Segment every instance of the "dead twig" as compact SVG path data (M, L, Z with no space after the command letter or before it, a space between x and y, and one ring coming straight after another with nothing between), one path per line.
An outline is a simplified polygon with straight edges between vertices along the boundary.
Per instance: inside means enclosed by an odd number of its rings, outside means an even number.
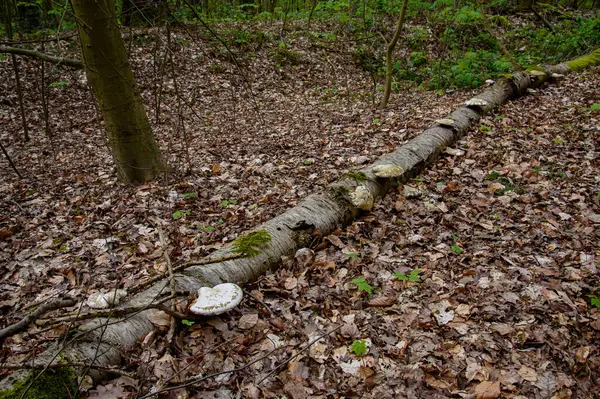
M174 298L173 296L169 296L159 300L159 301L153 304L127 307L121 308L116 308L98 310L86 313L65 315L61 317L37 320L35 325L42 326L53 324L76 321L81 321L94 318L113 317L119 317L149 309L158 309L163 310L162 302L163 303Z
M25 330L29 324L36 321L41 316L47 312L75 305L77 302L73 299L62 300L62 299L43 304L34 311L26 316L18 322L1 330L0 331L0 346L5 339Z
M167 266L167 269L171 294L172 297L176 297L177 295L176 283L173 270L172 264L170 258L168 254L168 250L162 229L159 224L157 226L158 234L162 249L163 247L165 252L163 252ZM176 322L174 317L171 321L171 325L167 337L167 342L171 342L172 337L174 336L176 327ZM172 311L176 312L175 304L173 301L172 307Z
M275 352L289 346L280 346L272 350L265 355L250 362L241 367L232 370L228 370L219 372L202 377L185 380L183 384L162 389L155 392L150 393L137 399L147 399L154 396L158 396L163 393L183 388L197 384L201 382L221 375L239 372L244 370L250 367L254 364L265 359Z
M23 179L22 175L20 173L13 162L2 143L0 141L0 148L7 159L12 169L13 169L20 179Z
M19 364L4 363L0 363L0 369L13 370L23 369L40 370L51 368L76 367L97 369L97 370L110 373L137 379L137 377L134 373L130 373L117 368L110 367L106 367L95 365L91 365L87 363L65 362L67 363L57 363L43 364L37 363L29 364L25 363Z
M341 328L344 324L340 324L340 325L325 333L306 345L301 349L295 355L284 361L277 366L272 370L256 384L258 386L265 380L272 375L278 370L299 356L317 342Z

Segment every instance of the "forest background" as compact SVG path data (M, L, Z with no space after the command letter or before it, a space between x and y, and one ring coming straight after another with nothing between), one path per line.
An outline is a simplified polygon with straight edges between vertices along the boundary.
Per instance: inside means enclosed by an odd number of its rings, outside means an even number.
M77 13L77 2L16 2L4 0L0 9L3 40L0 44L2 147L2 194L0 234L4 272L2 299L3 328L17 322L37 304L65 295L82 300L94 292L136 287L136 283L168 272L168 263L181 264L206 255L239 237L241 233L295 205L301 198L344 175L360 181L356 169L416 135L423 126L439 118L475 91L520 69L530 71L534 65L559 63L590 52L600 44L599 1L477 1L331 1L235 2L213 1L106 1L111 6L148 120L147 132L156 140L157 173L134 177L118 170L129 163L118 158L102 106L107 101L88 89L76 27L87 23ZM151 386L164 387L163 383L179 373L168 367L171 342L158 339L147 354L130 353L124 370L134 370L147 358L151 375L99 386L88 393L92 397L124 397L146 393ZM2 355L7 364L26 364L71 326L36 325L6 341ZM188 319L176 329L181 341L187 329L206 342L227 342L232 334L209 331ZM242 359L224 354L196 367L214 372L244 363L242 331L235 350ZM330 236L326 241L343 252L340 257L354 268L364 254L345 240L353 234L344 231L341 242ZM345 287L354 287L353 307L372 288L366 271L349 274ZM552 163L532 166L541 175L557 180L570 172ZM486 373L455 384L494 391ZM575 111L593 120L600 107L592 95ZM291 383L272 383L264 392L302 396ZM505 183L501 191L519 191L513 181L490 169L485 179ZM464 244L453 234L445 236L451 256L463 256ZM295 291L294 278L285 274L263 283ZM363 333L344 331L344 339L362 355ZM496 115L477 129L487 135L505 116ZM427 371L440 380L427 380L431 390L449 391L435 371ZM280 288L264 287L252 291L259 300L265 291L282 295ZM585 296L598 297L592 282L579 295L594 307ZM235 379L217 382L211 390L244 382ZM391 99L384 101L387 75L391 76ZM544 136L537 126L524 124L525 132ZM410 267L399 274L406 277L427 267ZM254 332L250 343L258 345L264 334ZM532 386L515 391L526 395L536 389ZM81 381L76 388L84 392L91 386ZM557 393L572 386L555 384ZM556 145L565 145L560 137L549 140ZM588 183L591 197L600 190ZM40 53L53 56L40 63ZM306 377L305 370L290 371ZM491 156L502 160L498 149ZM167 242L158 235L164 228Z

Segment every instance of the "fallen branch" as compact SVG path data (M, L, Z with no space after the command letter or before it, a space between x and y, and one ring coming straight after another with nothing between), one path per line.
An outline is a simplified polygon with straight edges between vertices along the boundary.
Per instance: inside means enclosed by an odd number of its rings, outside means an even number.
M28 325L35 321L44 314L51 311L75 305L76 301L73 299L67 299L65 300L58 300L41 305L34 311L25 317L20 321L12 325L0 330L0 346L5 339L27 329Z
M24 178L22 176L16 167L8 153L0 141L0 148L3 153L8 161L12 169L13 169L20 179Z
M528 88L535 88L552 79L553 73L562 75L594 65L600 65L600 48L590 54L564 64L540 67L530 73L517 71L508 78L502 79L478 95L465 106L460 107L446 117L450 122L436 123L391 153L381 156L375 163L360 170L365 177L364 181L345 177L324 189L322 193L312 195L304 199L291 209L257 227L255 231L265 231L272 238L257 256L232 259L207 265L186 267L181 273L174 275L178 296L196 292L200 287L213 286L226 282L243 283L257 279L267 271L281 264L281 257L291 255L299 248L309 245L315 232L326 236L340 226L347 225L363 210L371 210L377 198L382 197L391 189L415 176L426 167L436 161L442 151L457 141L487 113L510 99L525 95ZM121 364L123 352L137 347L154 327L148 318L150 310L144 310L123 320L103 324L103 320L93 320L79 327L84 333L60 354L66 358L73 358L81 362L90 361L90 346L101 347L102 355L95 364L105 367ZM150 306L170 283L165 280L160 281L131 298L126 306ZM19 383L30 376L20 369L0 382L0 395L19 395ZM230 256L234 248L228 243L213 254L217 258ZM384 175L378 172L382 168L401 172ZM50 357L46 350L39 355L41 359ZM48 375L45 381L51 383L52 376ZM91 376L98 381L102 374ZM98 330L98 326L102 326L102 334Z
M48 62L55 64L68 66L74 68L79 69L83 69L83 63L78 60L54 56L39 52L38 51L19 48L6 46L0 46L0 53L5 53L21 55L36 58Z
M71 314L55 318L41 319L35 321L36 325L44 327L44 326L77 321L82 321L96 318L117 317L122 317L134 313L149 309L156 309L163 310L162 302L163 303L175 298L174 296L170 296L163 298L156 302L148 305L115 308L107 309L102 309L85 313Z
M90 368L112 374L115 374L136 379L139 377L134 373L130 373L115 367L107 367L92 365L86 363L66 362L64 363L59 363L43 364L35 363L31 364L23 363L18 364L4 363L0 363L0 369L13 370L19 370L23 369L32 370L39 370L61 368L67 367L80 368Z

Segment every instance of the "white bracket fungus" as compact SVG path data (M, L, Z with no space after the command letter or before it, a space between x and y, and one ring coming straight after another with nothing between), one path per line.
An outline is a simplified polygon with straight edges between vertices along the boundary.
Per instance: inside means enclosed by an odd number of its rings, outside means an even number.
M468 100L464 103L468 106L478 106L480 107L488 105L488 102L485 100L477 98L472 98Z
M534 70L536 69L529 71L529 73L531 76L535 76L540 77L548 75L544 72L539 70Z
M441 119L435 120L435 123L442 125L442 126L453 127L455 122L453 119L448 118L445 118Z
M218 284L212 288L207 287L203 287L198 290L198 299L190 306L190 312L198 315L209 316L224 313L236 307L241 301L243 297L243 291L238 285L231 283Z
M362 186L358 186L350 195L352 204L358 208L367 211L371 210L374 204L374 199L369 190Z
M94 293L89 296L86 303L90 308L95 309L105 309L118 305L121 299L127 295L126 291L122 289L119 289L115 291L111 291L107 293Z
M382 165L378 165L374 166L372 170L377 177L388 178L399 177L404 173L404 169L399 166L391 164L384 164Z

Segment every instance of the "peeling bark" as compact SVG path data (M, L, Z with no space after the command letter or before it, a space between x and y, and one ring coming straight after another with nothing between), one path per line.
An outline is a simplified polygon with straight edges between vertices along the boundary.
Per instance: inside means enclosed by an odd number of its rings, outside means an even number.
M475 97L487 101L485 106L477 107L462 106L446 117L455 121L452 127L434 125L391 153L383 155L371 165L361 170L369 179L359 183L349 178L343 178L327 187L322 193L311 195L289 210L256 228L267 230L273 239L257 257L235 259L213 264L191 267L175 276L177 294L186 296L204 286L212 286L226 282L242 284L253 280L279 264L282 256L293 254L298 248L308 245L311 239L311 229L323 235L329 234L338 227L349 223L359 214L359 210L351 203L349 193L359 185L365 187L374 198L382 197L392 188L406 181L434 162L445 148L458 140L487 112L511 99L523 95L528 89L537 87L551 79L553 73L566 74L572 70L567 64L561 64L554 66L543 66L544 75L515 72L510 79L502 79ZM63 358L108 367L120 365L122 351L135 348L154 327L147 318L148 309L121 320L96 319L83 325L62 354ZM147 305L160 298L172 294L166 278L131 298L123 307ZM391 164L401 167L406 172L399 178L377 178L373 171L374 166ZM0 398L17 380L26 378L27 372L19 371L0 382ZM213 256L218 257L230 255L231 244L217 251ZM48 360L58 351L56 346L41 355L39 359ZM89 371L93 378L100 378L102 373Z

